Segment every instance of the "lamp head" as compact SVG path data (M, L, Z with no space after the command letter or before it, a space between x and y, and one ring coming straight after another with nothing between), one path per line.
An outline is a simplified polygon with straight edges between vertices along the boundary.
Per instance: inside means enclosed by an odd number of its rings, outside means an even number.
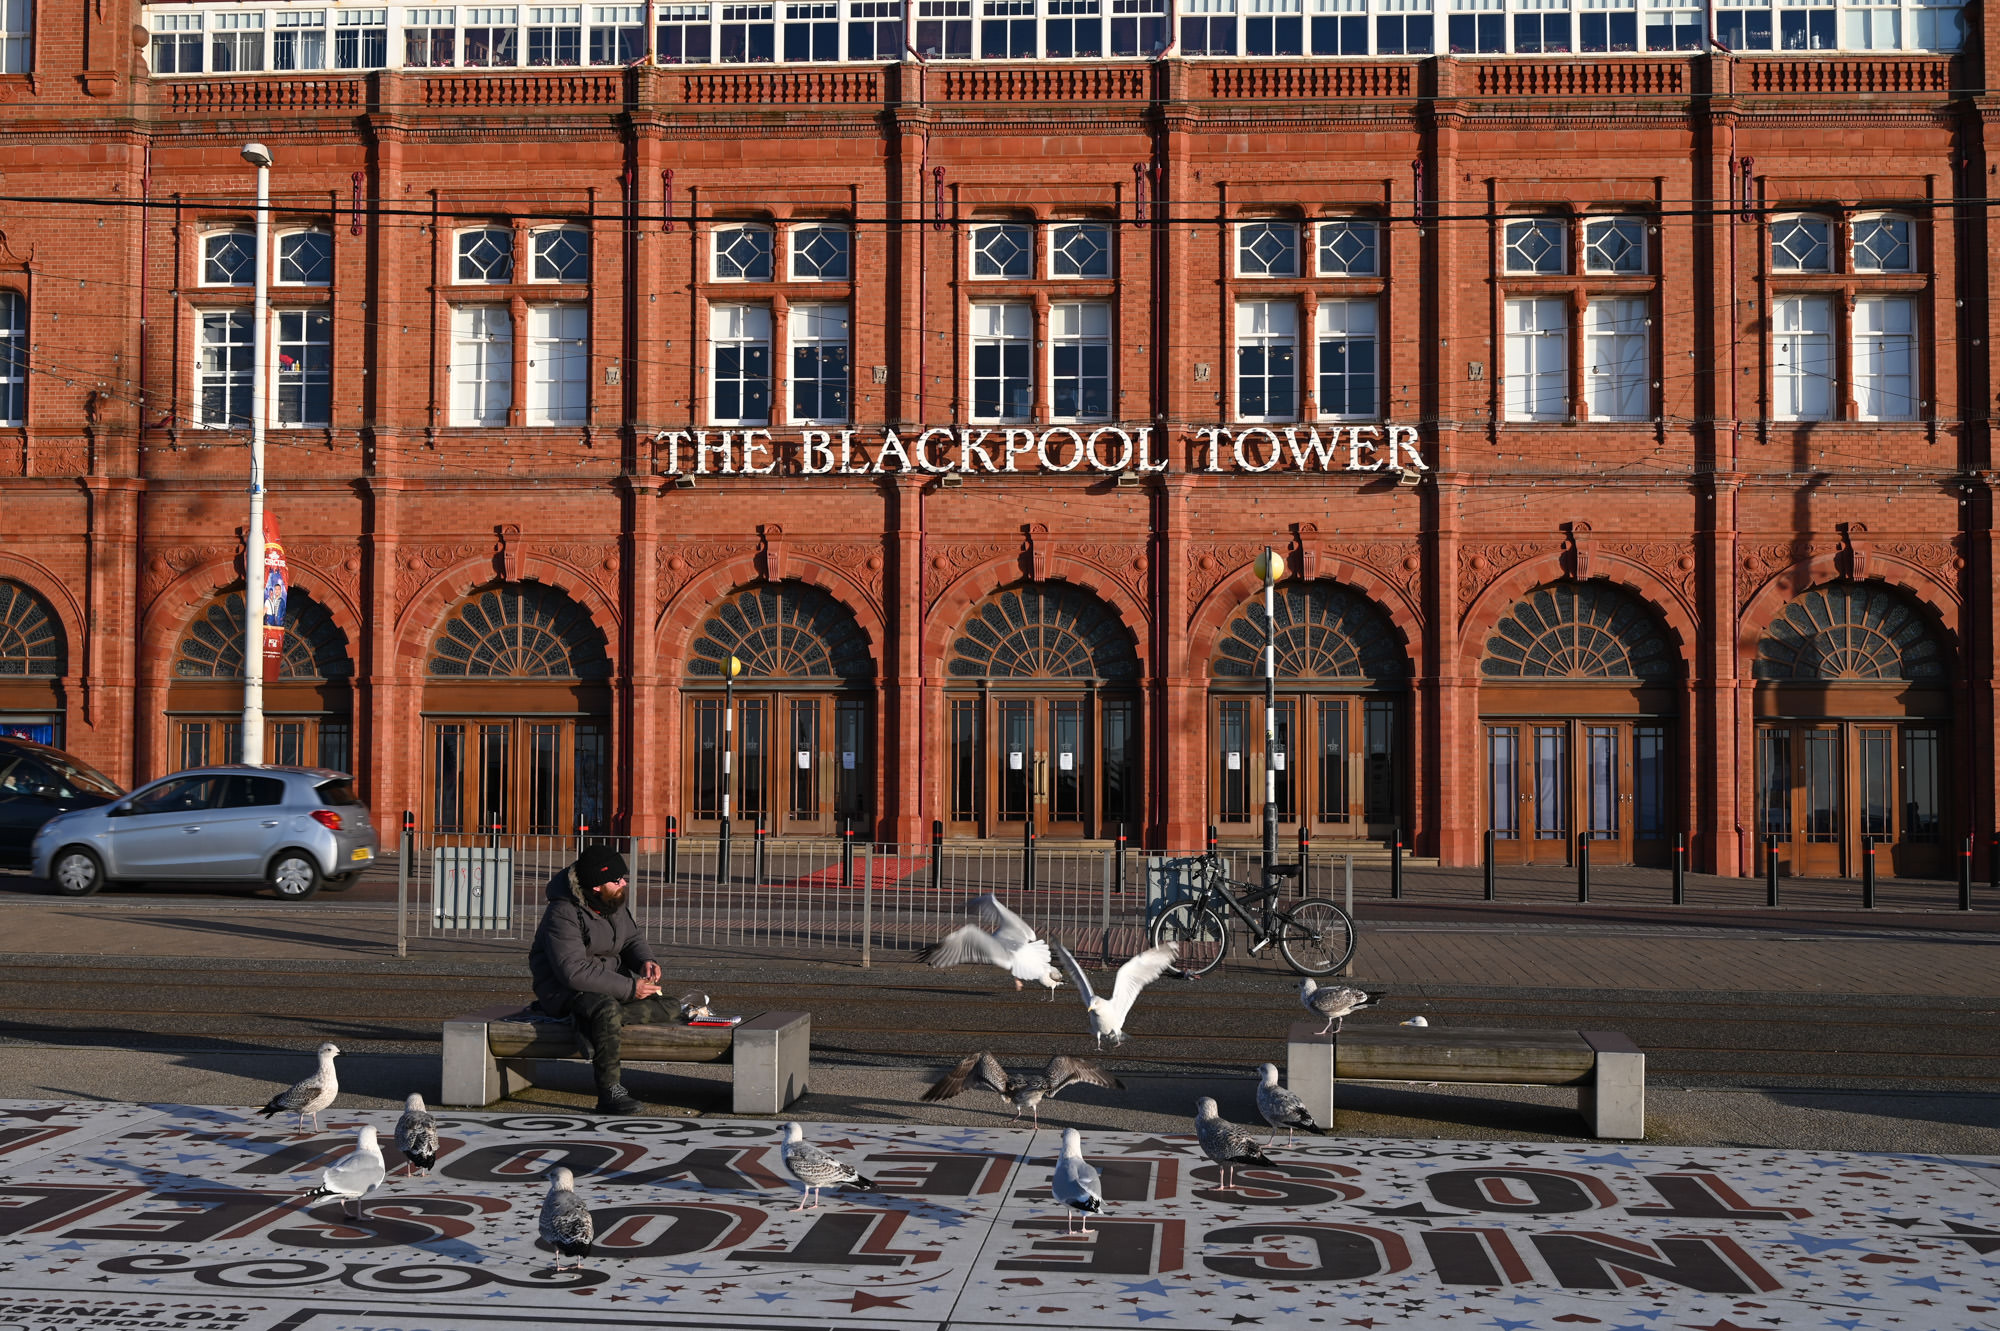
M1274 550L1268 549L1257 557L1253 564L1253 571L1260 580L1274 582L1282 580L1286 571L1284 558Z
M274 159L269 149L260 142L253 141L244 145L241 149L241 155L246 162L260 168L267 168L273 165Z
M729 676L733 678L741 675L743 667L742 663L739 658L732 655L729 659L727 667Z

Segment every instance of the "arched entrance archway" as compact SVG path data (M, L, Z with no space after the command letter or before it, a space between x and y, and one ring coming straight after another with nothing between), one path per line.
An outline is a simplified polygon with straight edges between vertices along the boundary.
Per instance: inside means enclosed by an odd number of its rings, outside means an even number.
M1751 672L1755 682L1758 868L1775 836L1780 872L1802 875L1857 875L1865 838L1878 844L1878 866L1900 876L1934 876L1947 872L1952 825L1944 788L1951 764L1951 650L1944 636L1912 598L1883 582L1838 582L1810 589L1783 606L1760 640Z
M47 603L23 584L0 579L0 733L60 747L64 742L63 728L64 708L61 686L66 664L66 645L60 622Z
M1122 826L1135 827L1143 817L1139 664L1132 635L1111 606L1081 588L1058 582L1027 582L994 593L972 608L952 641L945 673L950 787L949 828L954 834L979 837L1010 834L1032 819L1040 835L1079 837L1109 835Z
M534 582L509 582L478 590L456 604L444 619L427 656L424 696L426 814L430 830L442 834L519 833L531 836L566 836L607 826L609 807L611 668L605 635L581 605L557 588Z
M263 697L266 761L274 765L323 767L353 773L353 668L347 639L325 606L295 586L286 595L282 649L276 672L267 669ZM176 646L167 693L169 757L174 770L241 761L245 598L240 586L215 597L192 619Z
M1278 587L1272 627L1276 649L1275 758L1279 822L1333 838L1388 837L1401 816L1409 659L1386 614L1364 594L1325 579ZM1219 640L1211 665L1209 717L1209 819L1226 836L1262 825L1265 730L1262 693L1267 625L1261 592L1243 604Z
M869 827L874 783L870 717L876 672L868 638L849 609L827 593L804 582L787 581L740 590L711 608L691 645L683 691L683 789L687 791L689 830L719 829L726 783L733 779L731 817L750 821L762 814L772 834L833 834L847 818L860 830ZM733 728L725 725L725 669L732 654L743 664L733 689L736 713ZM722 753L733 738L732 769L725 775Z
M1606 581L1565 580L1534 589L1517 602L1489 633L1481 666L1481 709L1486 758L1484 801L1498 861L1513 863L1569 863L1579 842L1588 840L1593 861L1608 864L1665 864L1671 855L1673 831L1671 791L1676 655L1672 641L1655 612L1634 594Z

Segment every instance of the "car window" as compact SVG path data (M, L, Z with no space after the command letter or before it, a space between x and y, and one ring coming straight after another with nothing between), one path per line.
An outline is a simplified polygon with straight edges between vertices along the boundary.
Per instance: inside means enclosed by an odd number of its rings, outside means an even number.
M216 774L172 779L141 793L131 801L131 812L135 814L155 814L202 811L219 807L224 778Z
M73 760L51 764L53 768L73 787L76 793L101 796L111 800L120 797L124 792L118 785L92 767Z
M227 793L222 807L231 808L273 806L283 804L284 783L281 779L236 774L228 779Z
M316 787L315 794L318 800L329 806L354 806L362 803L355 791L353 782L349 780L337 780L326 782Z
M0 795L42 798L64 798L73 793L55 774L38 762L25 757L15 760L0 772Z

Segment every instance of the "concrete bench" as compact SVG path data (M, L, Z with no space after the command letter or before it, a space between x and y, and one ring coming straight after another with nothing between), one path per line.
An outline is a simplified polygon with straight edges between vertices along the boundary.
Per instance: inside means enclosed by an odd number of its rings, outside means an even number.
M1318 1024L1304 1020L1291 1025L1288 1041L1288 1084L1320 1124L1332 1124L1337 1080L1577 1086L1578 1107L1598 1139L1642 1140L1645 1132L1645 1055L1622 1033L1435 1027L1368 1028L1320 1036Z
M621 1052L624 1063L689 1062L732 1064L732 1110L738 1114L776 1115L808 1090L811 1028L810 1013L772 1012L748 1019L732 1028L670 1025L628 1025L622 1029ZM524 1010L517 1004L489 1008L443 1023L442 1101L448 1106L481 1107L534 1084L531 1069L535 1060L581 1060L582 1054L571 1025L559 1022L514 1020Z

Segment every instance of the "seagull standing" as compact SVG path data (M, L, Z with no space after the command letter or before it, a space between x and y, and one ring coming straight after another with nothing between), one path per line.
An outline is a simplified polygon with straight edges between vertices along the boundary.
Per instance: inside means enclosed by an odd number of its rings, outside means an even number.
M369 1124L358 1129L356 1151L323 1171L320 1184L305 1195L308 1202L327 1196L339 1197L344 1215L350 1202L354 1205L354 1215L359 1218L363 1200L386 1181L386 1165L377 1141L377 1129Z
M1282 1127L1288 1134L1288 1147L1293 1145L1296 1130L1301 1129L1324 1136L1326 1129L1317 1124L1299 1096L1289 1089L1280 1085L1278 1070L1274 1064L1265 1063L1260 1068L1262 1079L1256 1094L1257 1105L1260 1113L1273 1130L1268 1143L1275 1140L1276 1131Z
M1125 1042L1124 1022L1140 992L1169 968L1177 954L1177 944L1170 941L1149 948L1126 961L1118 970L1108 999L1096 995L1075 958L1060 942L1054 944L1055 954L1084 1004L1100 1051L1107 1037L1115 1047Z
M549 1188L543 1200L539 1218L539 1237L562 1257L574 1259L568 1266L558 1264L554 1270L581 1269L581 1259L591 1254L594 1238L594 1223L590 1213L575 1192L572 1171L565 1167L555 1167L549 1171Z
M1048 990L1050 1002L1062 980L1051 964L1050 946L1019 916L1000 903L996 895L988 892L966 904L968 910L978 915L981 924L962 926L922 953L919 959L936 968L972 963L989 963L1007 971L1014 977L1016 990L1022 989L1024 980L1041 984Z
M703 993L690 993L682 996L679 1002L680 1017L683 1023L710 1019L712 1015L709 996Z
M428 1175L434 1165L440 1147L435 1123L420 1094L412 1093L406 1098L405 1109L396 1127L396 1143L405 1160L402 1172L413 1175L419 1168Z
M333 1061L341 1052L332 1042L319 1045L317 1071L286 1090L274 1095L259 1114L267 1117L280 1112L288 1112L296 1115L295 1127L302 1130L308 1117L312 1118L314 1130L318 1131L317 1114L332 1105L338 1093L338 1084Z
M1092 1062L1061 1055L1053 1056L1042 1073L1011 1073L1001 1067L990 1051L981 1051L967 1056L923 1095L924 1102L938 1102L956 1097L970 1084L991 1089L1015 1106L1015 1119L1024 1108L1032 1113L1035 1126L1039 1127L1038 1106L1046 1098L1052 1098L1067 1087L1080 1082L1110 1088L1124 1089L1124 1083Z
M1317 1034L1338 1033L1345 1016L1362 1009L1378 1004L1385 995L1385 991L1367 991L1355 986L1343 985L1319 986L1315 980L1308 978L1301 983L1300 1002L1310 1012L1327 1018L1327 1026Z
M845 1186L868 1190L875 1186L851 1165L809 1143L804 1142L800 1126L794 1122L786 1124L781 1153L784 1167L804 1188L799 1204L791 1210L819 1209L819 1190L826 1186ZM809 1195L813 1204L809 1207L805 1204Z
M1052 1179L1053 1198L1066 1206L1066 1238L1073 1234L1077 1212L1083 1214L1082 1235L1092 1234L1088 1226L1089 1215L1103 1213L1105 1202L1099 1172L1082 1157L1079 1132L1072 1127L1064 1130L1062 1151L1056 1163Z
M1267 1158L1250 1133L1220 1117L1215 1100L1204 1096L1198 1101L1195 1132L1198 1143L1205 1154L1221 1167L1222 1185L1218 1191L1240 1191L1230 1186L1234 1169L1243 1164L1271 1167L1274 1163Z

